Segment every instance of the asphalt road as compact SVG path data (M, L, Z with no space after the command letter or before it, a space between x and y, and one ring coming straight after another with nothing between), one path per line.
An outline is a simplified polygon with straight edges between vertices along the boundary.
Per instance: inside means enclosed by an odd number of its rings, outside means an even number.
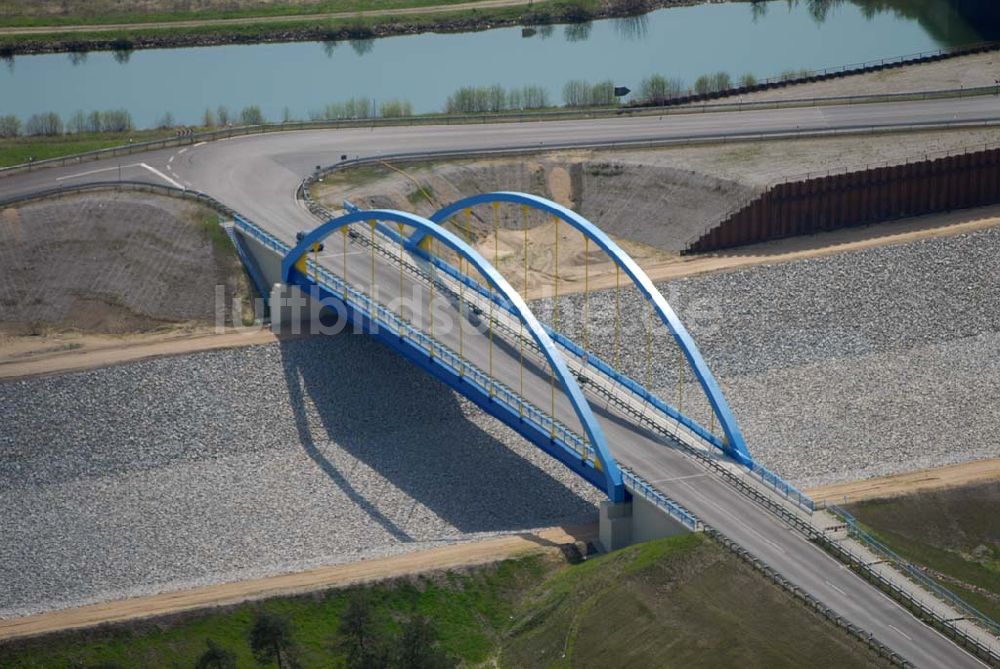
M189 187L208 193L285 240L292 241L295 231L315 227L316 221L294 197L299 182L317 166L335 163L342 154L361 157L406 152L534 147L547 148L611 141L620 142L832 130L873 126L887 127L918 123L969 122L1000 119L1000 101L989 96L962 100L666 116L516 124L406 127L295 132L243 137L205 144L0 178L0 197L81 182L122 178ZM986 666L914 617L773 516L704 471L680 452L595 401L594 407L616 458L695 513L701 520L724 532L789 579L921 667L979 667ZM496 344L493 354L493 373L511 388L519 388L519 359L515 346ZM525 375L525 398L545 410L551 403L548 371L529 366ZM371 280L371 259L366 248L352 244L348 249L348 270L352 283L367 291ZM390 304L399 293L399 271L395 265L376 257L375 268L380 301ZM461 333L464 355L485 370L489 368L489 339L469 327ZM419 323L427 331L427 291L406 276L402 290L424 304ZM572 428L579 428L570 404L560 392L556 398L556 417ZM330 238L324 263L336 272L341 272L340 240ZM457 351L459 329L447 330L436 319L434 335ZM437 295L435 313L459 319L453 305Z

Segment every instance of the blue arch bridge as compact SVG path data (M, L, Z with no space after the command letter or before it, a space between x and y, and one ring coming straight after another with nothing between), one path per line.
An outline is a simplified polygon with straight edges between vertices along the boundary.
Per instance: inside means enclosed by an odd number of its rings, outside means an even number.
M512 191L479 194L448 205L427 218L396 210L361 210L345 202L345 212L300 235L292 248L238 216L235 228L281 255L280 282L270 301L275 321L291 320L298 294L310 296L477 404L608 496L602 517L602 543L608 548L682 528L698 530L700 520L681 502L652 484L641 458L654 456L674 462L669 471L684 477L716 470L799 512L812 513L812 500L753 460L735 418L697 346L671 306L638 264L607 234L574 211L541 197ZM574 234L583 241L582 339L577 342L559 331L560 301L559 244ZM551 247L552 323L542 324L510 281L531 284L530 251L540 241ZM613 308L599 315L591 303L590 266L599 262L615 276ZM640 327L644 346L639 380L621 371L624 329ZM651 390L653 370L668 360L677 393L667 401ZM598 316L613 322L608 360L591 351L590 342L610 333L594 333L591 321ZM632 287L646 305L640 313L623 313L623 290ZM499 271L501 237L516 250L504 254L510 280ZM634 518L631 510L636 496L657 512ZM257 266L258 284L267 284L266 273Z
M269 292L272 321L294 327L306 298L338 312L339 322L371 336L466 397L605 494L600 513L600 543L606 550L681 531L707 531L766 563L799 590L852 615L867 639L907 627L910 650L954 662L953 648L848 569L829 569L829 551L918 603L982 657L995 657L996 624L933 582L914 584L913 569L875 544L847 515L836 516L755 461L720 387L678 315L639 265L608 235L580 215L547 199L517 192L492 192L459 200L426 217L397 210L361 210L346 202L343 215L331 216L290 246L238 215L230 232L260 292ZM551 287L548 324L540 321L523 297L532 280L532 255L550 259L543 270ZM573 298L566 295L567 276L560 277L560 242L574 257ZM599 262L604 282L601 298L591 295L591 266ZM568 300L580 307L575 326L570 327Z

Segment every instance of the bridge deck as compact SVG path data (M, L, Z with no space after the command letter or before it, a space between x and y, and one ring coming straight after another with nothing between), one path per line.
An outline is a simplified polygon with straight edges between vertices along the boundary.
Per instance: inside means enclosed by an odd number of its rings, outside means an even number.
M746 497L665 438L635 424L635 420L609 403L606 399L583 386L617 460L698 517L742 545L794 583L808 591L824 603L871 633L891 647L909 647L909 658L918 648L919 666L980 667L985 665L921 622L772 513ZM490 369L490 338L465 317L461 336L458 327L444 328L446 318L457 324L460 318L457 303L436 289L434 296L434 338L482 369ZM497 380L515 390L521 390L520 348L498 328L494 332L492 371ZM424 332L430 332L431 292L426 282L404 270L402 277L402 296L420 306L415 312L404 306L404 317ZM375 294L382 305L395 306L400 298L400 274L398 262L391 261L392 248L385 246L386 253L375 253ZM523 397L548 413L553 401L549 371L528 356L524 365ZM372 295L372 261L370 245L348 237L347 267L350 284ZM555 396L555 418L580 434L583 430L567 397L557 386ZM340 234L327 239L327 251L320 256L320 263L336 275L343 271Z

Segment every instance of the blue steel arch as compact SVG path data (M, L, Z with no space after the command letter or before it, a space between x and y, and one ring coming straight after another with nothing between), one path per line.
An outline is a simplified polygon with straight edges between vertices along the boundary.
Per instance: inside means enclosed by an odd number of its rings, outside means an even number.
M295 265L313 246L341 228L353 223L376 220L393 222L416 228L412 236L434 237L470 262L511 305L530 333L566 392L597 456L605 484L605 492L612 501L619 502L627 498L621 472L608 446L606 438L575 378L570 372L561 352L521 297L492 264L457 236L434 222L415 214L394 210L359 210L327 221L306 234L282 261L281 279L287 284L294 284L301 274Z
M672 308L638 264L602 230L575 212L545 198L529 194L514 192L493 192L472 196L455 202L434 213L430 219L439 225L461 210L479 205L500 202L521 204L551 214L575 228L598 245L626 273L642 294L652 305L660 319L675 338L707 397L726 437L723 447L726 453L744 465L753 466L753 460L747 448L743 435L717 382L689 333ZM411 237L409 244L416 246L422 241L419 233Z

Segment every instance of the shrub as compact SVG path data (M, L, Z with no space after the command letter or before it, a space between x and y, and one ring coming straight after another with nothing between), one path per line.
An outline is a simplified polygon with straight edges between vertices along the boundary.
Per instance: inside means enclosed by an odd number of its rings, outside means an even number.
M53 112L33 114L25 124L25 134L32 136L52 136L62 134L63 130L63 123L59 115Z
M718 92L733 88L731 76L726 72L722 72L721 71L712 75L712 90Z
M157 122L156 126L160 129L169 129L173 128L176 124L173 116L171 112L167 111Z
M587 106L589 99L589 85L586 81L578 80L571 80L564 85L563 92L563 101L566 107L578 107Z
M261 125L265 123L265 119L259 106L251 105L243 109L240 114L240 120L243 125Z
M595 83L591 88L589 101L591 106L605 106L615 104L616 99L614 93L614 82L610 80Z
M109 110L100 113L100 129L105 132L126 132L133 129L133 121L130 113L127 110L122 109L118 110ZM168 111L169 121L173 122L172 116Z
M83 111L78 110L70 117L66 124L66 132L77 134L86 132L88 125L87 118Z
M684 82L677 78L669 79L657 74L644 79L640 84L639 93L640 100L647 103L661 103L678 96L682 95L684 91Z
M379 103L379 116L385 118L395 118L412 116L412 106L409 101L392 99Z
M16 115L5 115L0 117L0 137L15 137L19 135L21 131L21 121Z

